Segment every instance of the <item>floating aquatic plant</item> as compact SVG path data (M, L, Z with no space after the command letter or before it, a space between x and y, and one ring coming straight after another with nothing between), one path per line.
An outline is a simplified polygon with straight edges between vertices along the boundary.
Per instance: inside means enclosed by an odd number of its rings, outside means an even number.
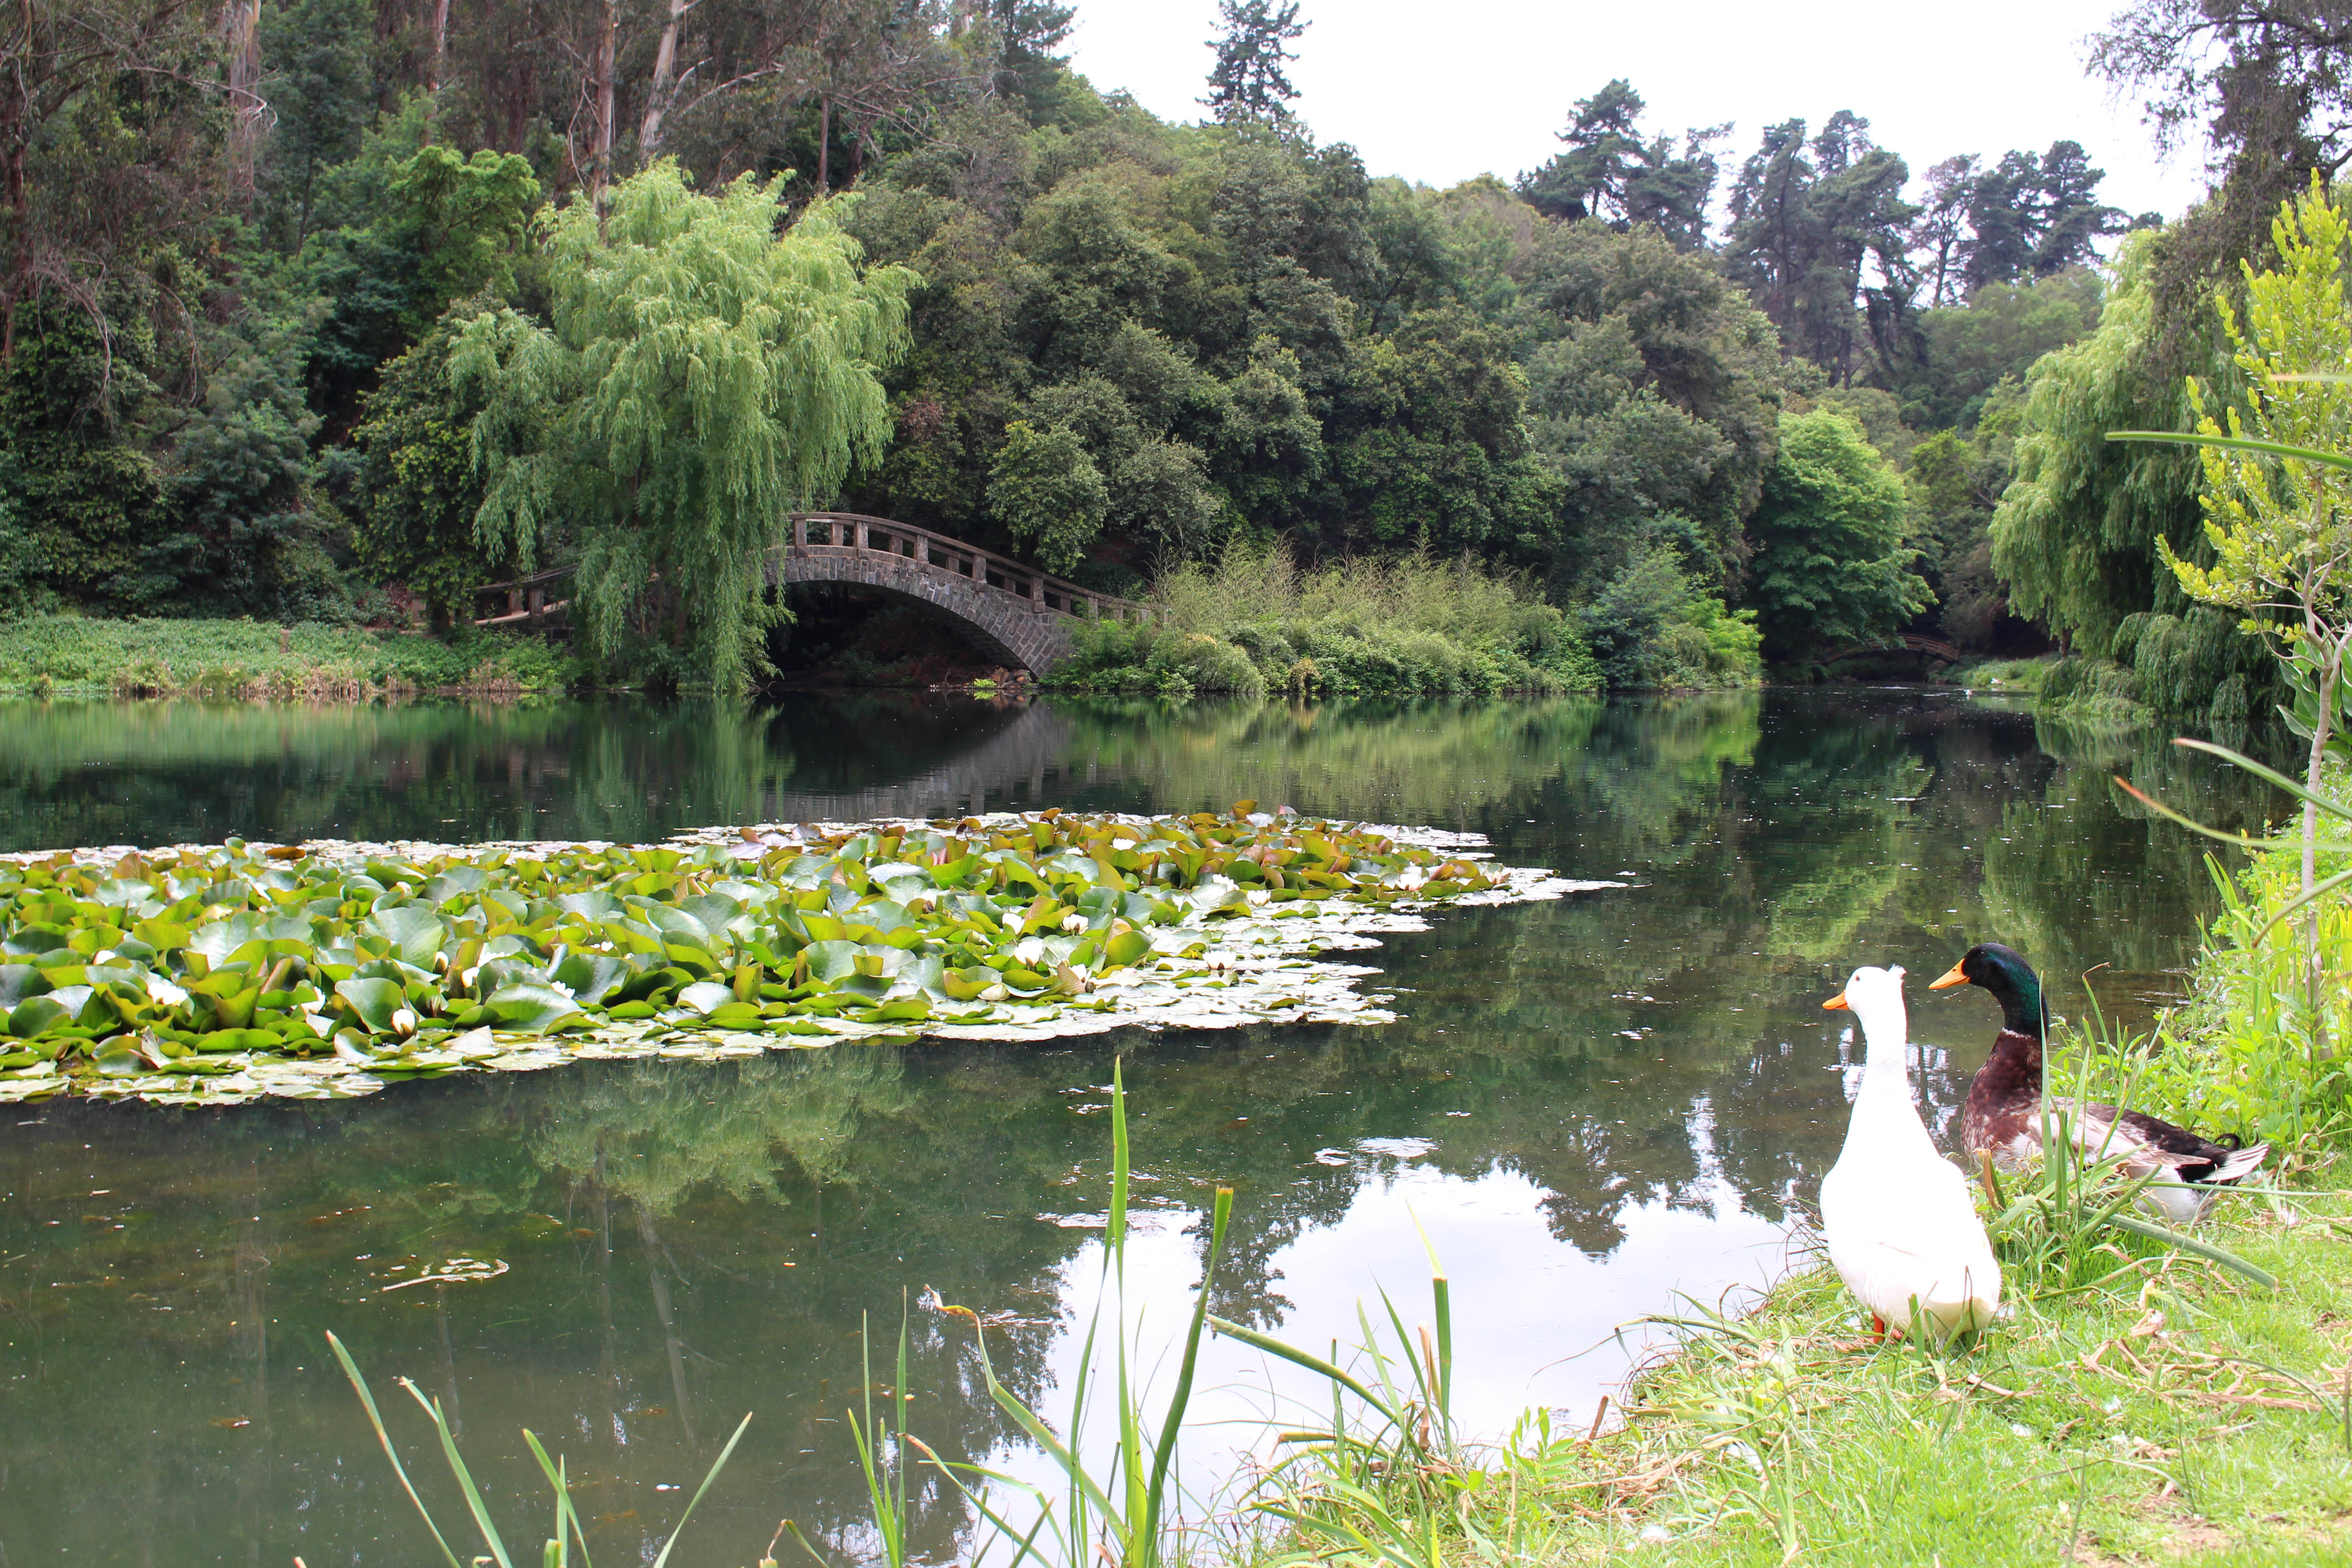
M1226 815L1146 817L1042 812L929 823L713 830L648 847L598 844L222 846L9 857L0 870L0 1101L69 1094L185 1102L363 1095L395 1079L472 1068L529 1070L573 1059L659 1054L708 1058L854 1039L1039 1038L1129 1026L1224 1026L1266 1019L1382 1021L1390 1016L1353 984L1372 971L1319 961L1324 950L1371 944L1373 931L1420 929L1412 910L1444 902L1508 902L1594 886L1486 864L1474 837L1307 820L1243 802Z

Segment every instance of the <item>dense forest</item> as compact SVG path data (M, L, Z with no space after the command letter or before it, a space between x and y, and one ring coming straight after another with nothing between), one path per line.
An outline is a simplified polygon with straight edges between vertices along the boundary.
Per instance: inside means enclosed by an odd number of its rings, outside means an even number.
M1496 151L1534 166L1438 190L1377 174L1298 119L1285 67L1312 42L1292 3L1224 0L1197 123L1171 124L1066 66L1073 7L1041 0L55 0L0 35L0 612L448 625L481 583L552 563L577 564L576 617L590 648L660 679L741 681L789 616L750 564L791 507L841 505L941 530L1118 594L1274 559L1307 574L1371 556L1474 562L1519 595L1525 658L1625 686L1725 684L1909 629L1987 655L2063 647L2129 663L2158 706L2198 708L2263 661L2221 613L2181 605L2154 543L2199 550L2193 457L2103 442L2116 426L2187 427L2190 375L2232 390L2213 300L2265 247L2278 201L2352 153L2341 58L2352 28L2274 0L2141 0L2095 42L2091 68L2145 102L2157 134L2216 148L2210 195L2170 220L2105 206L2085 148L1958 151L1916 169L1848 108L1755 129L1655 127L1625 79L1566 105L1556 148Z

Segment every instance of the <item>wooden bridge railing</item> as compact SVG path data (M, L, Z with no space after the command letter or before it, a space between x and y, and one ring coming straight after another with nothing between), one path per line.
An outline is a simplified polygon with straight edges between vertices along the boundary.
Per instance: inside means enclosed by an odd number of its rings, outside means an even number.
M790 542L770 556L806 556L814 552L893 555L1030 600L1033 609L1084 619L1109 619L1139 624L1151 622L1157 612L1150 605L1102 594L926 529L866 514L825 511L792 514ZM560 567L480 586L475 592L480 626L529 623L565 610L570 599L551 596L572 575L571 567ZM789 564L777 561L773 576L789 581Z

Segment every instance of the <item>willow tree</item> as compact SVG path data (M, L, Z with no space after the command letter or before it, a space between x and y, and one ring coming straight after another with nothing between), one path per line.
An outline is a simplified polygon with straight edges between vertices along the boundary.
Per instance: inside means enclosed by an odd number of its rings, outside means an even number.
M2158 538L2187 540L2196 532L2195 458L2187 451L2111 443L2106 433L2120 428L2187 431L2195 418L2183 383L2152 376L2160 329L2147 277L2154 261L2151 237L2133 236L2118 253L2116 279L2093 335L2042 357L2028 373L2025 415L2015 446L2015 477L2002 496L1990 526L1992 563L2018 615L2038 618L2078 652L2101 655L2125 616L2157 606Z
M579 548L571 611L591 653L610 656L634 626L679 644L695 669L721 689L740 688L763 665L763 635L783 612L767 602L761 552L783 543L789 513L831 500L855 465L877 460L891 430L881 375L908 347L907 295L916 278L904 268L862 268L860 249L822 202L785 227L784 176L738 179L709 196L693 192L675 162L664 160L609 190L603 212L577 198L549 221L545 236L552 327L504 309L468 321L452 351L449 374L459 395L484 403L472 439L486 493L474 527L487 550L531 561L552 519L561 518Z

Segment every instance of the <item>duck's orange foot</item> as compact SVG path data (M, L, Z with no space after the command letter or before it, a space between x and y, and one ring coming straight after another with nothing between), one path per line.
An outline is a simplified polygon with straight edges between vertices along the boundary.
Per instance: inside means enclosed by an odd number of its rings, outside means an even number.
M1874 1342L1882 1342L1885 1340L1887 1333L1887 1326L1884 1319L1874 1313L1872 1316L1873 1333L1872 1338Z

